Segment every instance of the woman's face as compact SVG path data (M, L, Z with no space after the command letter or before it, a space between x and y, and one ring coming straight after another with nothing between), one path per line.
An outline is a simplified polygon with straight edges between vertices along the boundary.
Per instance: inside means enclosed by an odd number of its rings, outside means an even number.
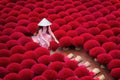
M47 27L43 27L43 33L46 33L47 31Z

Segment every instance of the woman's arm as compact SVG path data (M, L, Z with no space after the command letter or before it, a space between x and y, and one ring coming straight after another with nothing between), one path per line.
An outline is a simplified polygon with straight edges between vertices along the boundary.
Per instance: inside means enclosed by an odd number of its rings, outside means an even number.
M48 31L53 38L58 44L59 42L53 33L49 25Z

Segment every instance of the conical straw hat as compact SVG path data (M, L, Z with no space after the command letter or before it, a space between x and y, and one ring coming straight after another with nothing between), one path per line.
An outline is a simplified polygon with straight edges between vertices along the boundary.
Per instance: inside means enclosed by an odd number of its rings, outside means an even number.
M52 23L45 18L43 18L38 24L38 26L50 26Z

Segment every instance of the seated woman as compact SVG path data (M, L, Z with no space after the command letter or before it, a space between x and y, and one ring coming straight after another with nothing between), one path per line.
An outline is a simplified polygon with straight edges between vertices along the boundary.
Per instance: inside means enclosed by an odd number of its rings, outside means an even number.
M41 47L44 47L48 49L50 45L50 41L55 40L56 43L60 43L59 42L54 35L50 27L51 23L45 18L43 18L38 25L39 27L39 28L38 32L34 35L32 37L33 41L39 43Z

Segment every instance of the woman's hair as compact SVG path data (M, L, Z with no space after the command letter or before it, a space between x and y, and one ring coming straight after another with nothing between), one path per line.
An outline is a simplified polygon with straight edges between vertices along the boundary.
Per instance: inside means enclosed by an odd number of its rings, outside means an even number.
M42 25L41 27L40 25L38 28L38 32L40 29L43 29Z
M38 35L39 30L44 28L42 27L44 26L39 26L38 31L36 32ZM48 32L48 26L47 28L47 34Z
M36 36L41 28L43 31L43 26L39 26L38 31L37 29L36 33L32 34ZM47 26L47 33L49 33L48 28L49 30L49 26Z

